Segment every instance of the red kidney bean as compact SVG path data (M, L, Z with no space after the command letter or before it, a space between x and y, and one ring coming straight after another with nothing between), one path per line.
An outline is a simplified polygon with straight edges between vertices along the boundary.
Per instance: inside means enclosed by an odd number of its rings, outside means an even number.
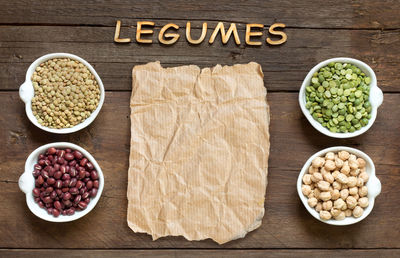
M61 164L60 169L61 173L64 174L66 173L66 166L62 165Z
M51 215L53 211L53 208L47 208L48 215L49 213Z
M81 195L85 193L86 192L84 188L81 188L79 191L80 196Z
M73 160L68 163L71 167L75 167L76 163L77 164L76 160Z
M92 179L89 178L91 177L86 177L82 180L85 184Z
M81 201L82 197L81 195L77 195L74 200L73 203L75 205L76 205Z
M45 159L44 164L48 166L52 164L52 161L48 160L46 160Z
M88 204L90 203L90 198L87 198L83 201Z
M48 172L49 177L53 177L55 172L55 171L53 168L49 170L51 171Z
M39 197L35 197L34 200L37 204L41 199Z
M65 164L66 169L66 173L69 173L70 171L70 166L66 164L68 164L69 163Z
M52 213L54 217L58 217L60 215L60 211L56 209L53 209Z
M53 204L54 208L58 209L56 210L61 210L62 208L61 203L59 201L55 201Z
M79 180L78 182L77 180L76 187L79 189L83 188L81 187L85 185L84 184L83 182Z
M98 175L97 171L96 170L92 170L90 174L91 179L96 180L99 178Z
M59 164L55 164L53 167L54 170L56 171L60 170L60 165Z
M32 173L34 177L38 177L40 175L41 171L37 170L34 170L33 173Z
M82 201L78 203L78 207L81 209L85 209L87 207L87 203L83 201Z
M48 155L46 158L47 160L52 161L54 158L54 156L52 155Z
M49 177L49 176L48 172L47 172L43 170L41 171L41 175L44 179L48 179Z
M45 206L43 202L41 201L39 201L38 204L40 208L44 208Z
M97 194L98 190L95 188L94 188L90 191L90 195L93 199Z
M53 165L57 164L58 161L58 157L57 156L53 156L55 157L51 160L51 164Z
M43 187L47 188L48 186L47 182L44 182L43 185Z
M60 171L58 171L54 173L54 178L56 179L60 179L62 176L62 172Z
M62 187L62 192L65 193L69 191L69 188L68 187L64 187L63 189Z
M40 154L38 158L39 160L47 158L46 157L46 156L42 154Z
M67 179L63 181L63 186L65 187L69 187L70 181L70 179Z
M58 150L57 149L56 155L59 157L64 157L65 153L66 153L65 150L60 150L62 149Z
M79 160L81 160L83 157L83 155L80 151L76 150L73 152L74 157Z
M63 174L62 179L63 180L70 180L71 178L72 177L68 174Z
M65 216L66 214L67 216L67 210L64 210L60 213Z
M56 182L56 181L57 180L52 177L51 177L46 180L47 184L52 185Z
M76 187L72 187L71 189L70 187L69 193L71 193L72 195L76 195L80 192L79 191Z
M47 151L48 154L52 155L56 153L57 151L54 147L50 147Z
M47 165L43 170L48 172L48 170L49 172L52 167L49 165Z
M86 168L90 171L94 169L94 165L90 162L89 161L86 165Z
M51 197L54 201L55 200L57 199L57 195L56 191L54 191L50 193L50 199Z
M64 160L70 161L74 159L74 155L70 153L66 153L64 157L66 159Z
M69 187L75 187L77 183L77 179L75 178L73 178L70 180Z
M38 197L40 196L40 189L38 188L34 188L33 191L33 196Z
M85 178L86 174L87 173L83 170L82 169L79 173L79 178L81 179Z
M44 166L45 166L45 160L44 159L40 159L38 162L38 163L41 167Z
M68 208L72 206L72 202L69 200L63 200L63 202L66 208L67 206Z
M42 198L42 199L50 194L46 193L48 192L42 191L40 194L40 198Z
M52 203L49 203L45 204L46 209L47 208L50 208L52 205Z
M90 195L89 192L84 192L82 195L82 199L87 199L89 196Z
M61 188L63 185L62 181L61 180L57 180L55 184L56 189L57 188Z
M86 171L85 173L85 177L89 178L90 176L90 172Z
M38 184L41 185L44 183L44 179L40 174L37 179Z
M53 202L53 200L48 196L47 196L43 198L43 202L47 204Z
M57 161L58 164L63 165L64 165L64 163L65 159L63 157L59 157Z
M82 158L80 162L80 166L85 167L86 163L87 165L88 159L86 158Z
M95 188L99 188L99 181L97 180L96 179L93 183L93 187Z
M67 192L65 192L63 196L63 199L66 200L72 199L70 198L72 197L71 193Z
M69 215L73 215L75 213L75 209L69 208L71 209L66 210L66 214Z
M63 193L61 189L57 189L55 190L58 196L60 197L64 194Z
M43 169L42 168L42 166L38 164L35 164L34 167L34 169L39 170Z
M54 190L53 187L47 187L45 191L49 194Z
M87 189L89 190L93 188L93 181L89 180L86 184Z
M75 167L70 167L70 169L69 173L71 177L76 177L78 173Z
M71 153L72 151L72 149L68 148L66 148L65 151L67 153Z

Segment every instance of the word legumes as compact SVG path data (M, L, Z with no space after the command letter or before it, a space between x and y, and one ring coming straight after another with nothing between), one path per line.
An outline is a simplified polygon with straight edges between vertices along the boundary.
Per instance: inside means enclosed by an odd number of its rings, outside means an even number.
M35 70L31 78L33 85L35 94L32 100L32 111L39 124L51 128L70 128L82 122L91 115L98 105L100 100L100 90L97 82L94 76L85 65L78 61L66 58L60 59L52 59L40 64Z
M358 67L348 63L333 63L333 62L322 68L317 72L313 74L310 85L306 87L306 107L314 119L332 132L337 133L341 133L354 132L367 125L370 118L372 109L369 100L370 87L371 79L364 74Z
M33 190L34 201L42 208L47 209L47 212L55 217L62 215L72 215L77 211L84 210L90 202L90 197L94 198L97 194L99 186L99 176L93 165L80 151L74 150L68 148L64 149L58 149L51 147L43 154L39 155L38 163L34 165L33 175L35 179L35 187Z
M313 160L308 172L303 177L302 194L308 198L308 205L319 213L321 220L328 220L332 218L336 220L342 220L346 217L352 216L356 218L361 217L365 208L369 205L368 190L366 184L370 177L366 172L366 163L364 159L358 158L354 155L346 151L341 151L337 153L329 152L323 157L318 157Z

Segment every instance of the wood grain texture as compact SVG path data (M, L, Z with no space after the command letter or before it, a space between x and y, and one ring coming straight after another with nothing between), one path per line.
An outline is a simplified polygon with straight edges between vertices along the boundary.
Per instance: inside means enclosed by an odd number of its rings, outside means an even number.
M286 29L289 39L284 45L275 47L264 44L259 47L247 47L243 44L237 48L232 38L225 47L219 38L211 45L206 42L196 46L190 45L184 37L184 27L180 31L181 37L177 43L171 46L160 45L157 41L158 28L153 36L154 43L149 45L141 45L136 43L124 44L113 43L114 28L92 27L10 26L2 26L0 30L0 70L1 90L15 90L23 83L26 71L31 63L40 56L50 53L59 52L73 53L85 59L94 66L102 79L107 90L131 90L131 70L133 65L159 60L163 66L174 66L194 64L204 67L213 66L218 63L225 65L255 61L262 65L265 76L265 83L270 91L298 91L304 78L310 69L321 61L333 57L344 56L357 58L369 64L374 70L377 76L379 85L385 92L398 92L400 81L398 74L398 68L400 64L400 30L387 31L367 30L337 30L305 29ZM135 37L135 28L125 28L121 37ZM239 33L243 42L245 33L242 29ZM209 29L206 39L208 39L213 30ZM194 29L195 33L200 34L200 29ZM264 30L264 39L268 33Z
M400 20L395 18L400 8L400 3L395 0L385 0L378 3L372 0L356 1L343 0L322 2L317 0L302 1L276 0L266 2L261 0L236 1L222 0L217 3L212 0L197 1L193 0L187 1L183 0L167 1L154 0L148 1L137 1L133 2L128 0L110 1L100 1L92 0L83 2L78 0L60 0L48 2L44 1L34 2L26 0L12 1L0 0L0 24L24 24L28 23L39 24L60 24L115 26L116 19L121 19L124 24L134 25L137 20L157 20L165 23L170 20L215 21L225 20L230 22L271 24L277 21L285 23L289 26L327 28L374 28L383 29L400 28Z
M400 256L400 250L396 249L382 249L360 250L299 250L295 249L291 250L279 250L275 249L259 250L204 250L200 249L194 250L95 250L78 250L62 249L58 250L16 249L0 250L0 256L8 257L21 258L29 257L32 258L41 258L45 256L53 257L66 258L85 257L89 258L106 257L113 257L117 258L122 257L194 257L219 258L244 257L255 258L259 257L268 258L295 257L299 258L338 257L367 258L384 257L396 257Z
M400 121L392 117L400 117L398 106L400 94L385 94L385 101L372 128L364 135L351 139L336 140L322 135L313 129L299 109L297 99L297 93L269 93L268 98L271 109L271 150L269 174L269 183L266 195L266 212L262 226L242 239L219 246L210 240L195 242L189 242L180 237L166 237L153 242L148 235L133 233L128 227L126 221L127 200L126 195L130 132L129 109L130 92L108 92L101 112L92 125L82 131L69 135L53 135L40 130L30 123L24 113L23 103L19 100L17 92L0 92L0 108L3 112L0 118L0 141L2 145L0 152L0 240L0 248L156 248L400 248L400 226L398 220L400 206L396 205L400 191L397 186L400 182L398 160L400 153L400 142L396 141L400 127ZM26 206L24 195L18 188L17 182L24 166L24 162L29 153L42 144L56 141L69 141L84 147L96 158L103 170L106 182L103 194L95 209L88 215L75 222L57 224L46 222L34 216ZM373 212L362 222L346 227L329 226L318 221L308 214L298 198L296 190L296 182L299 171L309 156L323 148L337 145L343 145L355 147L364 151L374 160L378 175L382 183L382 193L377 199Z

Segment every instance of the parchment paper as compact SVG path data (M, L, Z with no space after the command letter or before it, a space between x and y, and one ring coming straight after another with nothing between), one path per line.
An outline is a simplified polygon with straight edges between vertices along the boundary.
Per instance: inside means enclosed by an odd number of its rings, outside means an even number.
M267 183L267 173L269 150L269 111L261 66L253 62L248 64L200 69L194 65L169 68L162 68L158 61L144 65L134 66L132 73L132 93L130 102L131 114L131 134L130 163L128 179L128 206L127 221L130 228L135 232L144 232L150 234L154 240L164 236L183 236L189 240L199 240L210 238L220 244L245 236L249 232L259 227L264 213L264 200Z

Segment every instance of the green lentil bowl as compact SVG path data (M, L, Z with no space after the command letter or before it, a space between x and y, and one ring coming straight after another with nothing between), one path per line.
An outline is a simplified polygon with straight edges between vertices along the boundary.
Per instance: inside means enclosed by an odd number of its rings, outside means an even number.
M362 134L370 128L376 119L378 107L383 103L383 94L381 90L377 85L376 76L372 68L363 62L352 58L340 57L330 59L323 61L312 68L303 81L299 94L299 103L303 113L314 128L325 135L336 138L351 138ZM341 70L336 75L329 70ZM358 86L351 86L347 82L355 82ZM315 94L323 96L320 98L314 98ZM342 81L346 83L343 87ZM336 87L334 84L336 78ZM341 82L338 86L339 79Z

